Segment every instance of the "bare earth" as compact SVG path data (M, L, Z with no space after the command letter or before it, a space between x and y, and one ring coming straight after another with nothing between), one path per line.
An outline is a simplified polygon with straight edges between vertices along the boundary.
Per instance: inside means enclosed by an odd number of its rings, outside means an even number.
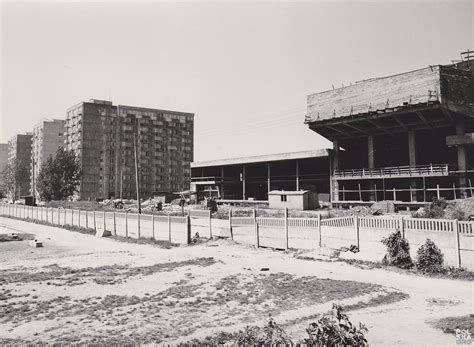
M0 344L41 343L174 344L214 334L220 331L236 331L248 325L264 325L270 313L295 339L304 336L306 326L320 314L329 311L334 301L349 307L351 320L364 323L369 329L368 341L372 345L430 345L443 346L456 344L455 337L433 328L430 322L445 317L470 315L473 310L473 282L428 278L376 269L365 269L338 262L295 259L295 253L251 248L223 240L167 249L152 245L126 243L0 217L0 234L16 232L35 234L44 244L44 248L32 248L27 241L0 242Z

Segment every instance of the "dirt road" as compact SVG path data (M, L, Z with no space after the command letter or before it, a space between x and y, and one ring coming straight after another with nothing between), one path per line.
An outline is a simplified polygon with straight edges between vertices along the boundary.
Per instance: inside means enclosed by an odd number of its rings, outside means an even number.
M349 312L352 321L362 322L369 327L368 341L372 345L430 345L443 346L455 344L455 338L431 327L429 321L448 316L460 316L472 313L472 282L428 278L391 272L380 269L363 269L340 262L306 260L296 259L294 253L259 249L237 245L225 240L212 241L198 245L166 249L155 246L128 243L76 233L57 228L0 218L0 233L21 232L34 234L45 243L43 248L33 248L26 242L0 242L0 343L53 342L172 344L216 333L221 330L234 331L248 325L264 325L269 313L296 338L304 336L304 327L319 314L329 310L333 302L362 307Z

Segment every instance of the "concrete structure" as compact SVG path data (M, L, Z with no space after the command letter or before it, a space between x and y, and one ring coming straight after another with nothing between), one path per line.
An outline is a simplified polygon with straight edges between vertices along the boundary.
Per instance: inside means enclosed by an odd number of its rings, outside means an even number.
M443 66L438 65L392 76L369 79L346 87L309 95L307 99L307 113L305 121L309 128L332 141L334 150L331 157L331 200L336 205L345 205L360 202L370 203L382 200L404 201L415 205L419 202L431 201L434 196L450 199L473 196L474 170L474 60L466 60L460 63Z
M99 199L115 197L136 198L136 191L134 163L134 140L136 138L141 196L146 198L157 192L174 192L188 189L190 182L190 164L193 159L193 142L194 114L174 111L119 105L113 105L111 101L93 100L89 102L82 102L68 109L66 123L66 148L75 150L80 159L83 172L79 193L81 199Z
M324 194L329 194L329 149L317 150L239 158L196 162L191 164L192 172L191 190L197 192L199 199L212 196L226 200L267 201L269 192L273 190L297 191L306 190L317 192L324 198Z
M269 206L270 208L281 209L287 208L297 210L306 210L315 209L319 207L318 197L317 193L306 190L296 191L280 191L276 190L268 193Z
M12 137L8 142L9 149L8 150L8 162L11 163L16 161L18 167L22 168L21 172L22 172L21 182L17 182L16 189L16 194L15 199L17 199L21 196L31 194L29 181L31 164L31 153L32 133L27 133L25 134L18 134Z
M31 152L32 157L31 160L31 191L38 199L36 189L33 190L35 184L34 181L38 176L41 165L50 156L54 156L57 150L60 146L64 146L65 120L53 119L55 120L45 120L35 125L33 132Z
M0 174L4 170L8 163L9 147L8 143L0 143Z

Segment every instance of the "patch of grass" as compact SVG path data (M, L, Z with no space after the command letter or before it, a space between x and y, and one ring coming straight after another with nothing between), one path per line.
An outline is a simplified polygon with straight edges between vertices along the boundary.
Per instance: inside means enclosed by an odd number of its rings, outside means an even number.
M443 331L444 333L449 334L455 334L457 328L458 329L464 330L466 329L472 333L474 329L474 314L469 315L453 317L446 317L436 321L431 322L432 326Z
M148 276L160 272L169 272L179 267L191 266L206 267L217 263L211 256L207 258L200 258L182 261L154 264L149 266L139 267L131 267L127 265L114 265L95 267L89 267L78 269L63 267L54 264L43 267L48 270L32 273L23 270L17 272L9 270L0 270L0 284L24 283L39 282L45 282L50 285L61 286L65 285L72 286L84 284L89 279L99 284L114 284L126 282L127 278L138 276Z
M15 233L13 234L17 236L15 237L13 237L11 233L9 234L0 234L0 242L17 241L29 240L33 240L35 239L35 235L34 234L26 233Z
M364 270L379 269L405 274L408 274L426 277L435 278L452 279L459 280L474 281L474 272L463 268L447 267L437 273L428 273L415 268L409 269L403 269L393 266L382 264L381 262L377 262L354 259L343 259L339 258L335 259L321 259L312 257L296 255L295 259L320 262L343 262Z

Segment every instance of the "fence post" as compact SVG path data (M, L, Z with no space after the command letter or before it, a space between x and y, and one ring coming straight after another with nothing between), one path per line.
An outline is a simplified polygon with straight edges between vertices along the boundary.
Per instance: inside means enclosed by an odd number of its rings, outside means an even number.
M67 211L66 210L68 209L64 208L64 225L67 225L67 217L66 219L67 215Z
M74 226L74 209L71 209L71 226ZM94 216L94 222L95 222L95 214ZM94 223L94 227L95 227L95 223Z
M233 240L233 236L232 223L232 211L230 207L229 208L229 226L231 239Z
M86 209L85 213L86 211L86 229L88 229L88 212Z
M455 235L455 239L456 245L455 243L456 255L457 265L459 269L461 266L461 256L460 245L459 226L459 222L457 219L453 221L453 228Z
M154 241L155 239L155 223L154 218L154 214L152 211L152 237Z
M400 226L402 237L403 238L405 238L405 226L404 219L403 215L400 219Z
M58 206L58 227L60 224L60 209Z
M319 247L322 247L322 231L321 218L321 214L318 214L318 226L319 242Z
M137 218L138 234L138 239L139 239L141 235L140 234L140 213L137 214Z
M191 242L191 219L189 213L186 217L187 229L187 244L190 244Z
M169 237L169 241L170 243L172 239L171 236L171 231L172 233L171 226L171 217L169 213L168 215L168 229Z
M285 250L288 250L289 246L289 236L288 219L288 209L289 208L285 207L284 214L284 219L285 237Z
M125 211L125 222L126 234L127 239L128 237L128 211Z
M104 234L105 236L106 226L106 213L104 209L103 214L103 228Z
M356 232L356 237L357 247L360 252L360 244L359 231L360 227L359 222L359 217L358 215L354 215L354 225Z
M209 237L211 240L213 236L212 235L212 213L209 209Z
M116 215L114 210L113 215L113 221L114 231L114 235L117 235L116 230Z
M79 208L78 213L78 226L80 229L81 225L81 211Z
M257 218L257 214L255 209L253 209L254 229L255 227L255 247L258 248L259 248L259 234Z
M96 214L94 209L93 214L93 219L94 231L97 232L96 225Z

